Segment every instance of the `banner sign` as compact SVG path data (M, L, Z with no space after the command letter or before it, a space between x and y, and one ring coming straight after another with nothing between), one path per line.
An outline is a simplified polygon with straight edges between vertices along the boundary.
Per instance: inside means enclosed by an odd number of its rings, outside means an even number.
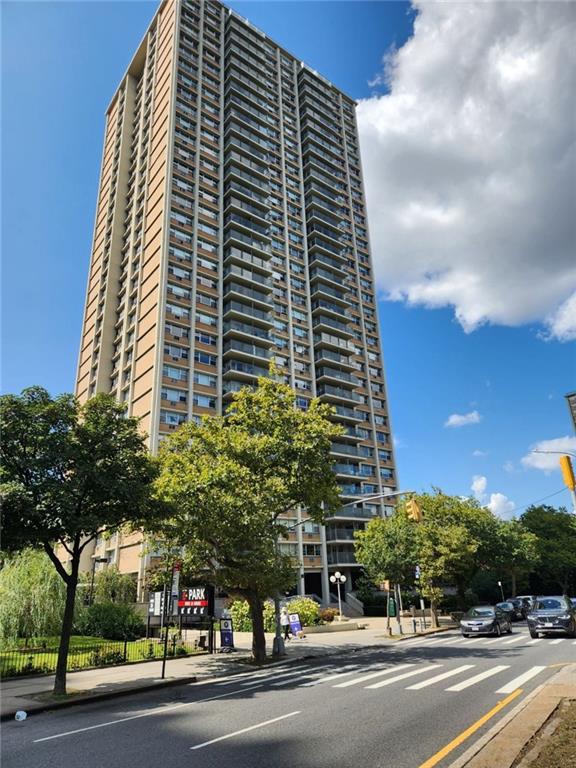
M164 608L164 591L157 591L150 594L148 613L153 616L161 616L163 612Z
M178 614L195 619L205 619L213 615L214 591L213 587L209 586L196 586L180 590L178 602Z
M228 618L224 618L220 620L220 643L221 647L234 648L233 635L233 623L232 619Z
M296 636L302 631L302 627L299 614L297 613L290 613L289 616L290 629L292 634Z

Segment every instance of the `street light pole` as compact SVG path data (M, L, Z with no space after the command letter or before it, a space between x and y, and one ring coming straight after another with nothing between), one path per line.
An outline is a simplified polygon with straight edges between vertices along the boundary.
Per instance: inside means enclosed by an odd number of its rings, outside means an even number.
M504 594L503 590L502 583L503 582L499 581L497 583L500 589L501 593L502 600L504 603L505 597L504 599Z
M347 581L346 576L343 575L338 571L329 578L332 583L336 583L337 587L338 600L339 612L339 621L343 620L342 619L341 604L341 594L340 587Z

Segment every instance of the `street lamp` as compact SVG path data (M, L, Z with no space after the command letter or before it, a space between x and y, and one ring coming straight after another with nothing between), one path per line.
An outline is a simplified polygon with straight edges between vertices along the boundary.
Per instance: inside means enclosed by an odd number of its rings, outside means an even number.
M91 576L91 582L88 603L90 607L93 603L94 583L95 577L95 573L96 563L108 563L108 557L94 557L93 560Z
M341 594L340 587L347 581L346 576L341 574L337 570L337 572L329 577L331 582L337 584L338 597L339 613L339 620L342 621L341 602Z
M503 589L501 580L500 582L499 580L497 583L500 589L501 593L502 600L503 602L505 601Z

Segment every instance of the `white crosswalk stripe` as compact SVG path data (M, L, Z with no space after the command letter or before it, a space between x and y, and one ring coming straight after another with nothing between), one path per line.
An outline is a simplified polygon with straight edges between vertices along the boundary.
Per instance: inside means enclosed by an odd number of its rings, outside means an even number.
M416 691L435 684L443 680L461 673L475 667L475 664L467 664L437 675L433 677L410 686L406 690Z
M499 643L503 640L502 639L501 637L499 637L485 641L484 645L491 645Z
M503 642L502 645L510 645L517 642L521 641L525 638L524 637L523 635L518 635L514 637Z
M254 681L264 681L267 679L272 677L277 679L288 676L292 676L298 672L305 672L310 667L303 667L293 668L288 671L281 672L277 669L253 674L249 679L241 683L242 686L249 685Z
M526 672L520 675L496 691L497 694L508 694L513 692L523 684L537 675L547 668L544 666L534 666Z
M461 644L466 646L481 642L485 639L481 637L479 637L471 639L466 640Z
M566 639L564 638L560 638L553 640L548 644L552 645L556 645L561 643Z
M427 665L418 669L409 671L370 685L365 687L366 690L372 690L387 686L399 681L430 671L435 670L443 666L442 664L430 664L432 665Z
M348 665L341 668L338 672L303 683L299 683L299 687L311 687L340 678L344 676L349 675L358 670L359 665L355 664L356 665Z
M534 645L542 642L542 638L535 638L537 639L533 639L527 642L527 645Z
M509 665L500 665L493 668L489 669L450 687L444 690L452 692L459 692L501 672L509 668Z
M315 675L334 670L334 666L326 666L318 669L311 669L307 671L287 676L280 680L276 680L271 683L272 686L278 687L291 684L294 680L298 681Z
M359 684L371 679L404 669L415 666L412 663L398 665L384 669L379 670L363 676L338 684L332 687L339 688L344 688Z

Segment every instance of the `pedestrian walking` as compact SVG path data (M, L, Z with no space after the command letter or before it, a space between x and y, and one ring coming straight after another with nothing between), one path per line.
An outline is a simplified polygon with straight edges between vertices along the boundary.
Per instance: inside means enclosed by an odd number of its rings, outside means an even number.
M289 641L290 637L290 622L287 610L285 607L281 609L280 620L281 627L283 628L284 634L284 639Z

